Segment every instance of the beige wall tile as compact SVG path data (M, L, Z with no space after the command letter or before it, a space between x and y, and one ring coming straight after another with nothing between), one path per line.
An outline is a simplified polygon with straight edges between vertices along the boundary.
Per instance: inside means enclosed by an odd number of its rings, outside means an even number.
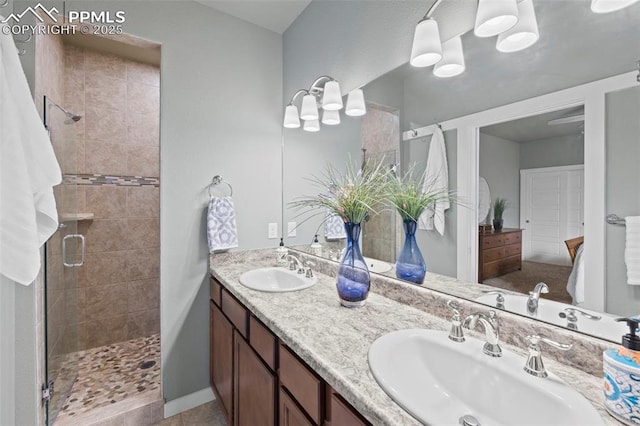
M157 249L142 249L138 250L131 250L95 253L87 253L85 266L86 281L87 287L104 285L156 278L159 277L159 258Z
M126 79L127 64L127 60L114 55L107 54L88 49L85 52L85 70L88 76L91 75L97 78L106 77L118 79Z
M87 73L85 76L85 107L96 107L105 108L123 111L126 107L126 100L127 88L126 81L111 77L103 76L98 76Z
M151 309L153 310L142 311L129 314L127 323L128 333L128 339L131 339L142 336L147 336L152 334L159 333L160 323L160 314L159 309Z
M84 72L85 68L84 61L84 48L68 44L64 46L65 69L68 71L71 70L76 70Z
M140 114L159 114L160 107L159 88L157 87L130 81L127 85L127 110L129 114L135 113Z
M128 283L90 287L86 289L86 317L88 321L103 319L115 316L121 316L127 314L128 310Z
M160 305L160 290L159 279L155 278L155 279L136 281L128 283L128 312L131 313L138 311L154 309L159 309Z
M127 143L130 145L148 145L159 146L159 115L155 113L144 114L130 113L127 116Z
M147 219L127 219L124 226L125 234L123 238L128 249L133 249L160 248L160 227L159 218L149 218Z
M159 177L159 147L155 146L129 146L127 149L127 158L126 171L129 175L147 177Z
M85 103L85 90L84 71L80 69L67 67L65 70L64 79L64 103L65 107L77 114L80 114L76 110L80 109L84 109ZM68 106L72 104L75 105L75 110Z
M91 320L84 323L84 336L80 334L81 346L83 349L101 346L115 342L127 340L127 316L117 316L103 319Z
M143 186L139 187L126 188L126 213L128 217L159 217L159 198L160 190L158 187L150 186Z
M101 186L85 186L86 200L86 212L93 213L95 218L121 218L127 213L127 188L107 185Z
M127 130L126 119L124 111L120 111L95 107L87 107L85 121L85 136L87 140L96 141L102 141L114 144L124 144L127 140ZM119 152L113 152L111 156L117 159ZM121 156L119 159L122 160Z
M125 240L127 233L127 219L94 219L88 228L85 235L86 241L86 253L99 253L109 251L125 250L130 248Z
M87 173L112 175L121 176L127 174L127 165L125 160L127 153L126 146L119 144L113 144L102 141L95 141L87 140L85 144L85 166Z
M160 72L159 67L152 65L138 62L128 61L127 64L127 80L141 83L157 87L159 87L160 79Z

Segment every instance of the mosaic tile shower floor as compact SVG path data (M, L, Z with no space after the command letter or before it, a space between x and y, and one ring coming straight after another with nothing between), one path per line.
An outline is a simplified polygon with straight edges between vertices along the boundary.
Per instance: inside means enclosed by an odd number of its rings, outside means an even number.
M69 419L76 417L95 409L112 405L127 399L147 394L160 394L160 336L156 334L110 345L90 349L78 352L78 375L70 394L58 416L58 420Z

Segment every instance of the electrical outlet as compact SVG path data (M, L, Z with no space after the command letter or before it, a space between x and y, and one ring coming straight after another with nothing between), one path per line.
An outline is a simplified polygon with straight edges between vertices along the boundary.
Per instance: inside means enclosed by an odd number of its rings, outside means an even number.
M268 226L268 238L271 239L277 239L278 237L278 223L269 223Z
M290 237L296 237L297 234L296 229L297 223L295 222L288 222L287 232L287 236Z

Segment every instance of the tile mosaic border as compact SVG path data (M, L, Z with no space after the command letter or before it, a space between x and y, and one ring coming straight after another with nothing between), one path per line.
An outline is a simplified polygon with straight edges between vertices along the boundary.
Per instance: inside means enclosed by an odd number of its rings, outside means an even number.
M129 176L116 176L96 174L65 174L63 177L63 183L66 184L87 185L96 186L108 185L123 186L150 186L159 187L160 183L159 178L153 177Z

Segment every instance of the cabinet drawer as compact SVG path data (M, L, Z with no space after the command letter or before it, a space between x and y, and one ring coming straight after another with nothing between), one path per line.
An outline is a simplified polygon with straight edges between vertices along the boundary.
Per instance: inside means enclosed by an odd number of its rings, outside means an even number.
M513 232L504 235L504 245L520 243L521 241L521 232Z
M518 255L509 257L493 262L488 263L483 266L483 278L488 278L505 274L511 272L515 271L521 268L521 258L519 254Z
M483 259L484 263L492 262L498 260L520 254L521 252L521 244L512 244L505 246L492 248L483 251Z
M226 289L222 289L221 298L222 311L229 319L238 330L244 338L247 338L248 332L248 312L244 306L237 301Z
M281 344L279 346L279 375L281 383L290 393L316 424L320 424L321 418L322 381L287 348Z
M210 276L210 297L213 302L219 307L221 307L221 291L222 287L220 283L214 278Z
M250 327L249 338L250 344L266 364L274 371L276 367L276 362L277 340L274 334L261 323L251 314L249 326Z
M328 394L327 421L324 426L364 426L371 424L361 417L351 406L332 390Z
M490 235L482 236L482 248L485 249L502 246L505 244L504 239L504 235L502 234L493 234L495 235Z

